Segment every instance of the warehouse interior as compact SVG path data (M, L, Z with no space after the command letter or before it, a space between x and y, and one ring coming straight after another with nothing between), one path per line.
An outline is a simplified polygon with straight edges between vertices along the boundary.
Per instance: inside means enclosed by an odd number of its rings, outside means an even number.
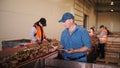
M0 49L2 52L2 41L16 40L23 39L30 39L30 34L33 24L37 21L42 17L46 18L47 22L47 26L44 29L46 34L48 38L55 39L60 41L62 30L63 32L64 28L61 23L58 22L59 20L65 12L71 12L75 17L75 23L88 30L89 28L94 26L95 27L95 31L98 32L99 30L99 26L101 25L105 25L113 35L107 39L109 40L107 41L113 42L117 42L118 50L120 49L120 0L0 0L0 43ZM117 61L111 61L110 63L114 65L119 67L120 63L120 51L118 51L117 54ZM109 61L105 62L105 60L98 60L98 62L105 64L109 64ZM116 54L111 54L114 55ZM107 59L110 60L112 59Z

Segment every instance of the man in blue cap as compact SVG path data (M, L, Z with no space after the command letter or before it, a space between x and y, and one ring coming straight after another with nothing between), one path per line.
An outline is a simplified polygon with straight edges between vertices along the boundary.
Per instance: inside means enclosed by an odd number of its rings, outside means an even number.
M74 17L71 13L68 12L64 13L60 21L59 19L59 22L61 22L65 28L65 29L62 33L60 43L60 48L65 48L60 50L64 50L64 60L69 60L81 62L87 62L87 58L86 56L87 52L91 47L91 43L89 35L87 30L77 25L74 21Z

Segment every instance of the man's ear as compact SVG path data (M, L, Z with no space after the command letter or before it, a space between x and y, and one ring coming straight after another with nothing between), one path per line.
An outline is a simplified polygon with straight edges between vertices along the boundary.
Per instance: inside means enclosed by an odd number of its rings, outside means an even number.
M73 22L73 19L69 19L69 22Z

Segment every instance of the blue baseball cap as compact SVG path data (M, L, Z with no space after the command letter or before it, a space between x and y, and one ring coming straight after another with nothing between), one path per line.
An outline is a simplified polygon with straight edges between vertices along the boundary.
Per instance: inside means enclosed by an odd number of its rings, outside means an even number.
M60 22L64 22L69 19L74 19L74 18L73 14L72 14L68 12L64 13L61 20L58 21Z

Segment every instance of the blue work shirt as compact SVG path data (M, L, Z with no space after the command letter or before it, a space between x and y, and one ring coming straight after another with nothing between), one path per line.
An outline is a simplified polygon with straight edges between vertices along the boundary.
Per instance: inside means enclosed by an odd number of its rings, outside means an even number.
M76 27L72 34L70 36L70 34L67 28L62 32L60 43L64 48L64 49L69 50L72 48L75 49L81 48L81 47L85 46L89 48L91 48L91 44L90 37L87 30L77 25L76 26ZM65 52L64 53L64 59L68 60L67 59L67 57L75 58L83 55L86 55L86 52L79 52L77 53L69 54ZM82 59L81 57L82 62L83 61L87 61L87 60L86 56L85 58Z

